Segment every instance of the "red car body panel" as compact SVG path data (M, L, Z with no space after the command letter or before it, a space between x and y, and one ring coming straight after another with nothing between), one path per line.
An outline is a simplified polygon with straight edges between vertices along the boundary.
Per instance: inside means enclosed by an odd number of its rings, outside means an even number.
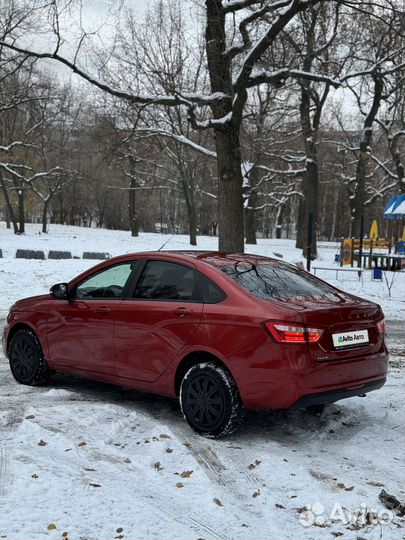
M252 295L217 268L238 260L286 265L280 262L257 256L199 252L157 252L121 256L102 263L82 274L69 283L69 289L100 270L127 261L159 260L175 262L196 270L214 282L226 295L219 303L126 299L90 300L59 300L50 295L35 297L17 302L9 314L3 335L3 347L7 356L11 336L22 324L31 327L38 337L49 365L53 369L172 397L176 397L176 375L185 359L196 353L209 353L226 365L237 383L244 405L249 409L270 409L291 407L307 396L325 392L359 393L371 383L384 383L388 365L388 354L383 335L377 330L377 324L384 317L378 305L345 293L330 286L330 294L313 297L297 297L273 300L262 300ZM278 343L265 328L266 321L275 321L284 324L302 324L324 330L317 343ZM336 351L333 346L331 333L368 329L370 343L364 347Z
M188 303L184 307L172 302L127 300L122 302L121 308L116 320L114 336L114 348L116 376L147 382L155 382L175 359L185 346L193 342L195 334L199 326L202 314L203 304L195 303Z

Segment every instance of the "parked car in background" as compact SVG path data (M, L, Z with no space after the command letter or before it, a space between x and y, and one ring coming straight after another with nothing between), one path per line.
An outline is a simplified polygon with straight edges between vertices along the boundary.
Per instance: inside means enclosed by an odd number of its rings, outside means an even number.
M378 305L341 291L293 265L262 256L211 252L186 251L138 253L116 257L101 263L67 283L54 284L50 294L20 300L11 308L3 334L3 347L13 375L19 383L33 385L45 384L53 371L77 375L179 399L183 414L192 428L200 434L215 437L235 431L241 422L245 409L284 409L301 406L319 414L327 403L362 394L382 387L386 380L388 357L384 336L384 315Z

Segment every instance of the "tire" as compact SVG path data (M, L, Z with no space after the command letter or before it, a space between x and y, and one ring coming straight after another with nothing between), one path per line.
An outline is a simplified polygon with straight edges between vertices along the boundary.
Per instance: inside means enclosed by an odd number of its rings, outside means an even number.
M306 407L306 412L313 416L321 416L325 410L326 404L316 404L318 405L313 405Z
M38 339L34 332L28 329L20 330L12 337L9 350L9 363L12 374L16 381L22 384L33 386L43 385L47 383L50 375L50 370L46 361L43 355L42 349Z
M236 384L229 372L224 368L210 362L204 362L193 366L187 372L182 381L180 389L180 404L183 415L192 429L199 434L211 438L215 438L227 435L236 431L242 422L245 410Z

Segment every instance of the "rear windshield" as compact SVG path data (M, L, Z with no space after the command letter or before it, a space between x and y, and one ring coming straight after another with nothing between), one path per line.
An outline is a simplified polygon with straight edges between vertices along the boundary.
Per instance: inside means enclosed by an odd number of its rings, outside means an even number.
M250 293L259 298L264 299L284 298L302 296L318 296L333 292L331 288L314 278L310 275L291 266L286 266L259 264L255 265L251 263L239 262L234 265L221 267L222 271Z

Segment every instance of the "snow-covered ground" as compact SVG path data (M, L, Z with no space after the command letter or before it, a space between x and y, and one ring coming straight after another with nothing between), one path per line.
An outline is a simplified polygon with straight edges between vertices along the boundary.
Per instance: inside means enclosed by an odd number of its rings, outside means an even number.
M59 375L45 388L24 387L14 382L4 357L0 355L0 538L22 539L105 539L109 538L152 539L168 538L181 539L331 539L335 537L397 540L404 538L403 519L395 515L391 523L369 526L360 518L352 524L342 522L350 514L370 508L377 514L385 509L378 497L382 489L404 501L404 416L405 342L402 324L405 318L404 274L398 274L389 300L386 287L365 276L362 285L354 274L344 274L337 284L342 288L382 303L388 319L398 319L387 326L391 360L389 379L382 389L363 398L354 398L329 406L321 418L311 417L299 410L249 413L240 431L233 436L215 442L194 435L183 420L178 404L168 399ZM36 234L40 226L28 226L28 234L17 237L0 225L0 246L5 256L0 262L0 319L10 304L18 298L47 291L51 283L68 280L95 263L87 260L52 261L27 261L13 259L16 248L70 250L76 255L89 250L119 253L158 248L169 237L147 234L132 240L127 233L52 226L49 236ZM268 255L282 253L285 260L295 262L302 259L290 240L263 240L248 250ZM331 266L337 248L332 244L323 244L317 265ZM177 236L166 247L188 249L187 237ZM199 238L199 249L216 249L216 239ZM319 274L333 283L334 272ZM331 521L331 512L341 520Z
M5 224L0 222L0 248L3 252L3 259L0 259L0 317L4 315L10 305L18 298L47 292L52 284L56 282L68 281L81 272L94 265L97 261L79 259L65 260L34 260L14 259L16 249L30 249L43 250L46 256L50 250L69 250L74 256L81 257L84 251L107 252L113 256L138 251L157 250L169 239L164 249L189 249L188 237L184 235L175 236L147 233L141 235L137 238L131 238L129 232L51 225L49 234L40 234L41 226L28 224L26 234L17 236L5 228ZM328 269L340 267L333 262L335 254L339 252L339 245L329 242L321 242L319 246L319 256L312 266L329 268L326 270L317 270L317 275L334 285L356 295L365 297L382 305L388 320L405 320L405 272L398 273L386 272L389 285L393 280L390 299L386 281L373 281L370 270L365 272L360 282L356 272L339 271L336 281L336 271ZM282 255L284 260L295 263L303 260L300 250L294 248L294 240L259 239L257 245L248 245L246 251L269 256ZM217 237L199 237L197 249L217 250Z

